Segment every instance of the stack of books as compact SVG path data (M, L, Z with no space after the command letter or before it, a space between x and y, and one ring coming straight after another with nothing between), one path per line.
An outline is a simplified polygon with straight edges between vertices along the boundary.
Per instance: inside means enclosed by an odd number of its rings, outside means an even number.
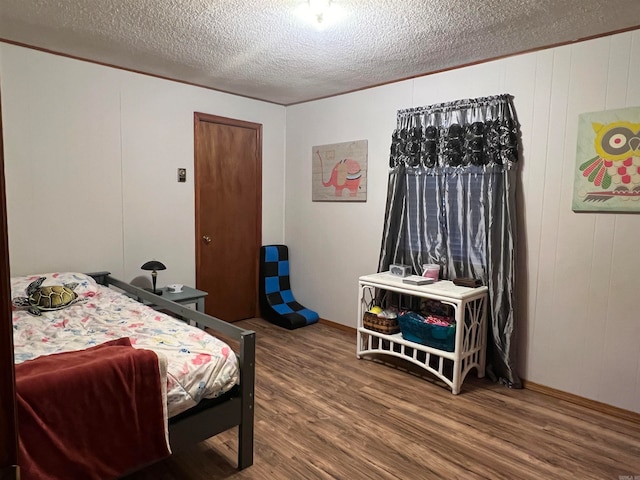
M435 281L431 278L427 278L422 276L414 275L410 275L408 276L403 278L402 281L404 283L414 285L425 285L433 283Z

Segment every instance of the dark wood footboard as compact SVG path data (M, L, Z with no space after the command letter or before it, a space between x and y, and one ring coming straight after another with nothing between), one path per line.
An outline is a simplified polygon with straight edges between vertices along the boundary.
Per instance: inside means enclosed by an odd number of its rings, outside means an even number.
M113 287L179 316L188 321L193 321L199 326L208 328L224 337L239 341L239 348L240 384L221 398L205 402L169 420L169 440L174 453L238 425L238 470L253 465L254 410L255 360L255 331L245 330L219 319L186 307L110 276L110 272L94 272L89 274L101 285Z

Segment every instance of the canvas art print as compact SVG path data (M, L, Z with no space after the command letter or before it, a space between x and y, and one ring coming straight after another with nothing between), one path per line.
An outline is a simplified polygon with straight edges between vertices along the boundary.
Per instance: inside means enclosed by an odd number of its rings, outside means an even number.
M628 108L583 114L579 116L576 166L572 209L576 211L640 212L640 107Z
M367 157L368 147L367 140L356 141L325 145L312 147L312 201L349 201L362 202L366 201L367 192L366 188L367 180Z

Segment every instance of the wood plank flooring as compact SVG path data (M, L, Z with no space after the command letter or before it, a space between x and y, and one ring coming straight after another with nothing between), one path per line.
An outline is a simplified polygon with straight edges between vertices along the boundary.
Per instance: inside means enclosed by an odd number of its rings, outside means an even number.
M461 395L454 396L431 377L424 378L374 361L357 359L355 355L355 335L323 324L317 324L293 331L279 329L260 318L237 323L257 332L257 352L254 466L239 472L235 470L237 434L236 428L197 445L189 453L181 453L129 476L128 480L199 479L380 479L604 479L617 480L640 474L640 423L618 418L528 390L513 390L476 377L473 370L463 385Z

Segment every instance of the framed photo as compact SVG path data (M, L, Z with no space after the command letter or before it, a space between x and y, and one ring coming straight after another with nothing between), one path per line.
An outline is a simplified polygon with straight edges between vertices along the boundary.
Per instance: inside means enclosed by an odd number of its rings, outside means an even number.
M640 212L640 107L628 108L581 114L578 121L577 150L572 209L577 212Z
M367 140L340 143L316 146L312 146L312 201L338 201L365 202L367 197L367 163L368 145Z

